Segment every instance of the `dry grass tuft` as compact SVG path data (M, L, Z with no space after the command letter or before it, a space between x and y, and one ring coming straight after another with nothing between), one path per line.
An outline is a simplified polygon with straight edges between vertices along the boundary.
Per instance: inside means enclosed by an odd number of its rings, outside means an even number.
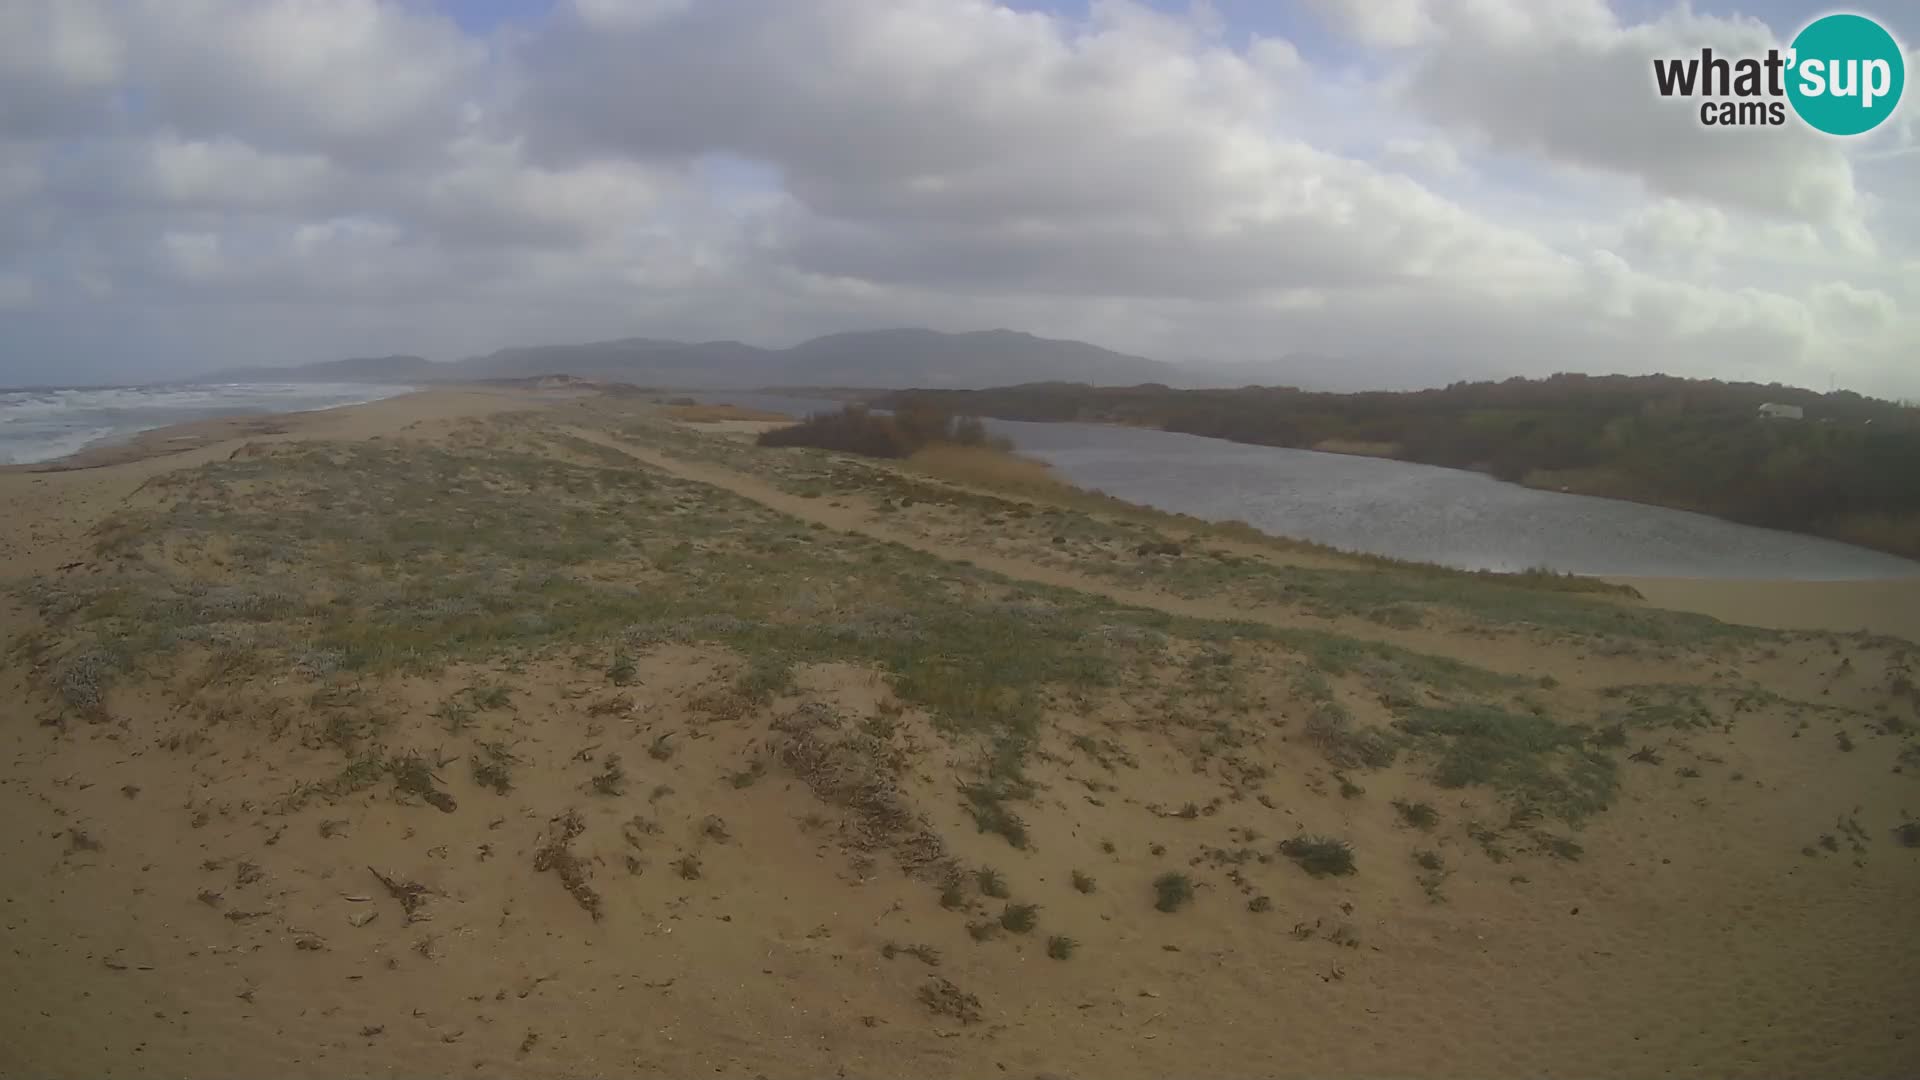
M844 831L855 848L892 847L902 867L910 872L939 864L944 858L944 848L938 837L925 827L900 788L898 777L904 766L900 750L836 716L830 708L810 702L773 722L775 757L824 801L852 812Z
M535 852L534 869L541 872L551 871L557 874L570 895L597 921L603 917L601 896L588 884L590 869L587 861L579 857L572 849L572 841L585 831L585 823L577 811L570 810L550 822L547 837Z
M933 1013L951 1017L965 1024L977 1023L981 1018L980 1002L977 996L963 991L951 981L941 977L934 977L918 991L918 999Z
M996 448L935 444L915 452L907 461L908 468L925 475L947 481L1003 492L1059 497L1069 494L1073 489L1055 476L1047 464Z

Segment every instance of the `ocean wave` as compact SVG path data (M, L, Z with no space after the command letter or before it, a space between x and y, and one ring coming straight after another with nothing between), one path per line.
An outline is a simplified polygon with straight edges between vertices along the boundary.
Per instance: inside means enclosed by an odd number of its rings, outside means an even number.
M290 383L228 383L133 387L31 389L0 392L0 464L27 464L57 459L88 447L125 440L141 432L182 423L228 416L320 410L370 402L408 392L414 387L353 383L298 384Z
M27 439L15 440L9 430L0 430L0 464L25 464L56 459L75 453L89 445L113 438L117 430L111 427L92 427L51 434L36 433ZM0 416L0 423L5 423L7 418Z

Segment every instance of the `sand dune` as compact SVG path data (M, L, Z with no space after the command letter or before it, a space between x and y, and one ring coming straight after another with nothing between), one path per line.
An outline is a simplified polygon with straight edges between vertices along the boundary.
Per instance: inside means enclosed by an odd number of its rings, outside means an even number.
M1652 604L1772 626L1912 632L1868 587L1638 585L1649 604L1294 555L1171 518L950 483L894 466L778 451L667 418L639 400L440 390L343 410L162 434L112 462L68 471L0 473L0 552L15 575L4 609L0 739L0 888L8 937L0 1075L1189 1075L1684 1076L1911 1075L1920 1065L1908 1003L1920 982L1910 901L1920 883L1916 650L1896 640L1734 627Z

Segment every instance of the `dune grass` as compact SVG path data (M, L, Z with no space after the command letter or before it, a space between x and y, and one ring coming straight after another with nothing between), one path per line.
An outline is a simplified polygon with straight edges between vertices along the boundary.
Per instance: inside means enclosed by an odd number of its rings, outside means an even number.
M1589 728L1559 723L1547 717L1481 705L1422 709L1398 723L1416 751L1430 761L1430 778L1443 789L1486 785L1515 802L1572 823L1606 808L1617 790L1617 763L1612 756L1592 747Z
M1358 872L1352 847L1347 841L1321 836L1298 836L1282 842L1277 846L1280 852L1293 860L1312 877L1345 876Z
M1174 913L1193 900L1194 890L1192 879L1184 873L1170 871L1162 874L1154 879L1155 909L1163 913Z
M107 572L31 583L25 590L49 626L38 648L50 691L77 711L98 710L115 680L187 661L211 681L292 674L320 681L436 671L451 663L569 652L619 686L635 678L637 656L669 642L724 647L741 658L730 691L742 710L764 706L788 691L797 667L832 661L883 671L899 700L925 708L947 734L981 748L962 797L977 826L1020 848L1029 842L1019 805L1033 793L1021 770L1053 700L1159 686L1167 668L1182 682L1173 710L1212 727L1221 748L1239 739L1230 720L1256 702L1231 654L1251 645L1284 650L1315 671L1425 688L1448 699L1509 692L1518 681L1454 661L1334 632L1177 617L1023 582L854 535L824 535L730 493L589 453L522 422L449 445L305 444L171 474L149 486L162 498L156 509L115 519L101 535ZM1457 742L1444 775L1514 787L1526 770L1480 748L1485 739L1425 719L1415 735L1429 747ZM509 686L478 683L441 715L450 731L514 706ZM1359 765L1382 765L1409 733L1372 731ZM496 790L512 783L509 762L480 761L476 775ZM176 555L220 552L218 567ZM609 776L596 791L618 792L623 777Z
M1010 904L1003 908L999 921L1002 928L1013 933L1028 933L1037 925L1038 905L1030 903Z
M225 645L334 671L432 670L444 663L528 648L614 639L630 650L665 641L709 641L734 647L750 658L736 689L761 701L784 688L793 663L837 659L872 662L895 673L900 694L963 723L1012 723L1030 720L1040 684L1101 685L1155 638L1108 640L1097 628L1138 616L1096 604L1020 598L1023 590L976 571L853 537L817 544L784 519L726 493L633 469L615 470L505 454L345 446L207 466L179 478L172 502L139 527L115 530L116 572L93 582L39 582L28 590L44 617L90 647L69 651L63 677L75 702L90 705L109 675L185 647ZM142 553L163 547L234 551L217 586ZM505 707L505 690L489 686L471 702L477 708ZM608 669L613 682L632 678L631 656ZM1030 618L1035 603L1048 607L1049 619Z

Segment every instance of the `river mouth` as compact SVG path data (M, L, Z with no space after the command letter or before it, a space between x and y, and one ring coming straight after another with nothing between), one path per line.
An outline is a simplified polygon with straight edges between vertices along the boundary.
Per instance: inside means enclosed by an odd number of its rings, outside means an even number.
M1466 569L1510 572L1538 568L1597 577L1848 581L1920 578L1920 563L1838 541L1735 523L1706 515L1639 503L1532 489L1472 472L1378 458L1244 444L1160 430L1105 425L988 420L989 431L1013 440L1017 452L1049 463L1063 480L1131 502L1214 521L1239 520L1275 535L1304 539L1347 550ZM696 398L800 415L839 407L840 402L773 395L709 393Z

